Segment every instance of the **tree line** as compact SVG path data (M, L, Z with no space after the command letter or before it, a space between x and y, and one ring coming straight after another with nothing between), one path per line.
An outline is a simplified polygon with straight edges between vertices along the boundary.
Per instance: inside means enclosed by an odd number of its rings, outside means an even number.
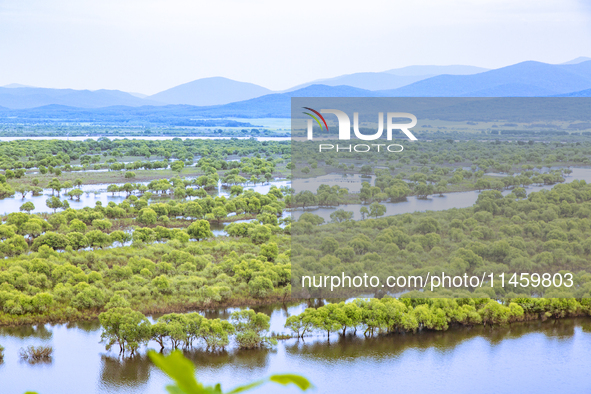
M236 311L231 314L229 321L219 319L209 319L197 313L180 314L176 313L165 314L157 319L153 324L141 313L129 308L124 298L118 298L111 301L107 306L107 310L98 316L102 327L101 339L106 345L107 351L116 346L123 355L127 350L132 356L142 345L147 345L149 341L155 341L163 349L168 346L174 349L181 348L188 349L200 344L211 350L222 349L228 345L232 336L240 348L250 349L277 344L276 340L268 335L270 317L262 313L257 313L250 309Z
M398 299L389 297L366 299L356 299L351 302L330 303L316 308L307 308L302 313L288 317L284 326L300 339L315 332L326 334L330 338L330 333L338 333L344 337L348 332L354 335L360 330L366 337L379 334L402 333L412 333L422 330L431 330L444 331L453 326L495 325L530 320L591 315L591 299L557 298L540 298L520 297L506 300L502 303L490 298L436 298L418 297L414 293L413 296L405 296Z

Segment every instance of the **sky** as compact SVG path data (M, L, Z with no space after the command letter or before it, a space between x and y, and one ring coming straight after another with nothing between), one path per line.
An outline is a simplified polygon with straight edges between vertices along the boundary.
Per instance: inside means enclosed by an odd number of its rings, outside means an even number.
M281 90L313 80L358 72L379 71L412 65L437 65L464 64L490 68L496 68L528 60L561 63L580 56L591 56L591 6L587 0L415 0L411 1L373 0L356 1L198 0L0 0L0 86L12 83L51 88L96 89L113 89L151 94L200 78L218 76L259 84L273 90Z

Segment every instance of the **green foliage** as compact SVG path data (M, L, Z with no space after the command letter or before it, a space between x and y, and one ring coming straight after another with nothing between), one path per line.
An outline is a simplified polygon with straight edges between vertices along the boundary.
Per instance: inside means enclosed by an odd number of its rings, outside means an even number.
M99 319L103 329L101 336L101 340L106 343L107 351L113 346L117 345L121 353L129 351L133 356L141 344L147 343L151 336L151 329L149 321L141 313L128 308L117 307L106 311L99 315Z
M19 208L20 211L24 211L30 214L30 212L34 210L35 209L35 205L32 202L28 201L21 205Z
M208 238L212 236L213 234L210 229L210 225L208 221L204 220L199 220L192 223L187 229L187 233L191 238L199 240Z
M179 350L171 352L168 356L164 356L153 351L149 352L149 356L153 363L170 377L176 383L166 387L169 393L174 394L223 394L220 383L214 386L204 386L195 379L195 368L192 362L185 358ZM313 387L308 380L298 375L286 374L281 375L273 375L267 378L242 386L236 388L228 392L228 394L244 392L260 386L268 381L285 385L293 384L301 390L305 391Z
M273 345L277 343L275 339L267 337L266 333L270 327L270 317L262 313L257 313L249 309L233 312L230 318L235 329L236 333L236 341L241 348L257 348L267 344Z
M140 223L148 225L155 224L157 220L158 216L156 212L153 209L149 208L144 208L140 210L137 220Z
M32 239L31 254L24 254L28 248L25 238L15 232L25 231L34 224L38 226L37 234L52 226L34 215L19 213L9 215L6 224L0 226L0 249L7 257L0 266L0 282L5 284L0 293L0 324L18 321L33 321L62 320L69 316L95 316L103 311L126 307L142 311L162 308L180 308L184 305L209 306L231 299L242 299L283 297L290 280L290 269L286 253L289 246L289 237L280 233L268 233L270 241L259 245L248 239L215 238L211 241L189 242L188 235L184 230L161 227L151 228L136 228L132 234L117 230L108 234L100 230L92 230L85 233L71 230L85 231L85 222L96 222L100 216L75 215L80 211L69 210L51 219L58 231L48 231ZM223 326L213 324L208 342L213 346L224 344ZM133 237L135 246L121 246L100 250L116 242L125 242ZM166 243L150 243L157 239ZM96 249L78 250L89 246ZM54 250L65 250L58 254ZM76 249L77 253L67 252Z
M381 299L357 299L350 302L332 303L316 308L309 308L300 314L288 317L285 327L291 330L295 336L301 338L315 331L324 332L330 337L330 332L338 332L342 335L346 335L347 330L363 330L365 336L372 336L378 334L413 332L420 330L445 331L452 325L469 326L480 324L489 325L502 324L535 319L544 319L549 316L560 317L589 314L587 299L578 301L572 298L555 298L551 299L529 298L521 298L509 299L502 303L486 298L414 298L406 297L398 299L386 297Z
M298 284L303 276L344 274L351 276L366 272L377 276L383 284L392 273L406 277L416 275L426 276L427 272L444 272L448 275L477 275L506 273L505 287L493 286L487 296L503 298L512 293L525 296L542 296L556 294L566 297L582 298L591 296L591 288L586 284L591 278L588 274L591 270L586 254L591 251L591 187L584 182L575 181L571 183L556 185L552 189L530 193L524 200L511 193L504 196L499 191L482 191L473 207L435 212L420 212L362 221L336 221L318 226L313 214L307 213L294 223L291 259L294 282ZM567 288L563 285L537 286L517 286L506 283L513 274L519 275L523 272L556 273L572 272L575 286ZM441 296L480 296L485 294L477 289L435 289L435 293ZM317 296L318 288L306 288L310 295ZM293 286L297 292L302 288Z

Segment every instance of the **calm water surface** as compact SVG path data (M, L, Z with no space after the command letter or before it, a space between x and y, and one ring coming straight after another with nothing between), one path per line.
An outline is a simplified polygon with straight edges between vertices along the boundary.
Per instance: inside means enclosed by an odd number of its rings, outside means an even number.
M591 381L587 370L591 360L591 319L566 319L558 321L520 323L494 329L478 327L451 329L444 333L427 332L411 335L395 335L372 338L332 336L330 341L321 336L308 338L304 341L293 339L282 341L272 350L241 350L231 347L225 351L212 353L202 349L189 350L186 355L195 362L199 379L209 384L219 382L226 389L275 373L293 372L303 374L318 387L314 392L330 394L355 393L412 393L416 392L465 393L591 393ZM6 347L4 364L0 364L0 392L10 394L33 389L45 394L114 393L120 394L163 393L168 378L151 365L143 351L138 357L122 359L114 352L106 352L100 341L100 325L94 322L0 329L0 342ZM18 348L31 345L53 345L54 351L53 361L47 364L31 365L17 360ZM278 306L258 309L272 316L272 330L281 331L287 314L300 313L304 305L286 307ZM282 389L273 385L266 385L253 392L260 393L297 393L295 389ZM208 313L209 317L227 317L231 310ZM158 349L156 343L150 343L150 347Z
M126 192L115 193L107 192L106 189L111 184L94 184L90 185L83 185L79 188L85 192L78 201L78 198L71 199L62 191L60 194L60 200L67 200L71 208L76 209L81 209L85 207L95 207L97 202L100 201L104 207L111 201L118 204L124 201L126 197ZM34 196L30 193L23 199L18 194L11 198L0 199L0 213L6 214L14 212L19 212L19 207L24 203L28 201L32 202L36 206L32 213L49 213L54 211L46 207L46 200L52 196L52 189L45 189L42 195ZM276 180L269 183L260 183L256 185L243 185L245 191L250 189L262 194L267 194L272 186L281 187L290 185L290 181L282 180ZM219 186L218 191L213 193L214 196L229 196L229 188L223 188ZM136 182L147 185L150 182ZM115 184L119 186L124 184Z
M420 199L415 196L410 196L403 201L394 203L382 202L386 209L385 216L389 216L407 213L429 211L438 211L456 208L465 208L473 206L479 195L479 191L466 191L468 192L447 193L442 196L433 195L426 199ZM360 191L361 183L370 179L358 175L345 177L333 174L308 180L297 180L297 192L304 190L315 191L321 183L337 184L342 187L348 187L352 191ZM305 212L311 212L324 218L327 222L331 220L329 215L339 208L354 213L353 220L362 220L360 212L362 206L368 207L368 204L349 204L336 207L306 208ZM565 177L566 183L576 180L584 180L591 184L591 168L572 168L573 173ZM543 186L530 186L525 188L528 194L532 192L550 189L556 185L545 185ZM305 211L301 209L292 210L292 216L296 221ZM503 194L509 194L510 190L505 190ZM373 184L373 177L370 183Z

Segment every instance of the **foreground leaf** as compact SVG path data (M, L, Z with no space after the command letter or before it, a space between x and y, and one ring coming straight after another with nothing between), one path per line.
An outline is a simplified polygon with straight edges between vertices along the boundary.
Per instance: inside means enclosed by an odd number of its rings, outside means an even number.
M195 374L195 368L192 362L183 356L181 351L175 350L166 357L151 350L148 354L153 363L175 381L176 385L170 385L166 387L167 391L171 394L223 394L219 383L213 387L205 387L196 381ZM283 374L281 375L273 375L268 378L245 385L237 387L227 394L234 394L244 392L257 387L267 382L274 382L284 385L293 384L305 391L313 386L306 378L301 376L292 374Z
M182 391L187 394L199 394L206 393L202 385L197 382L195 378L195 368L192 362L183 356L182 352L176 349L167 356L164 356L151 350L148 354L153 363L175 381L175 382ZM170 392L175 394L179 393L170 386L166 388Z
M302 391L306 391L307 389L312 387L312 384L305 378L301 376L293 374L284 374L282 375L272 375L269 379L270 381L284 385L293 384L299 387Z
M303 391L313 387L311 383L305 378L301 376L292 374L284 374L280 375L273 375L266 379L261 380L242 386L237 387L231 391L226 394L231 394L240 393L257 387L267 382L267 381L281 384L283 385L294 384L298 387Z

